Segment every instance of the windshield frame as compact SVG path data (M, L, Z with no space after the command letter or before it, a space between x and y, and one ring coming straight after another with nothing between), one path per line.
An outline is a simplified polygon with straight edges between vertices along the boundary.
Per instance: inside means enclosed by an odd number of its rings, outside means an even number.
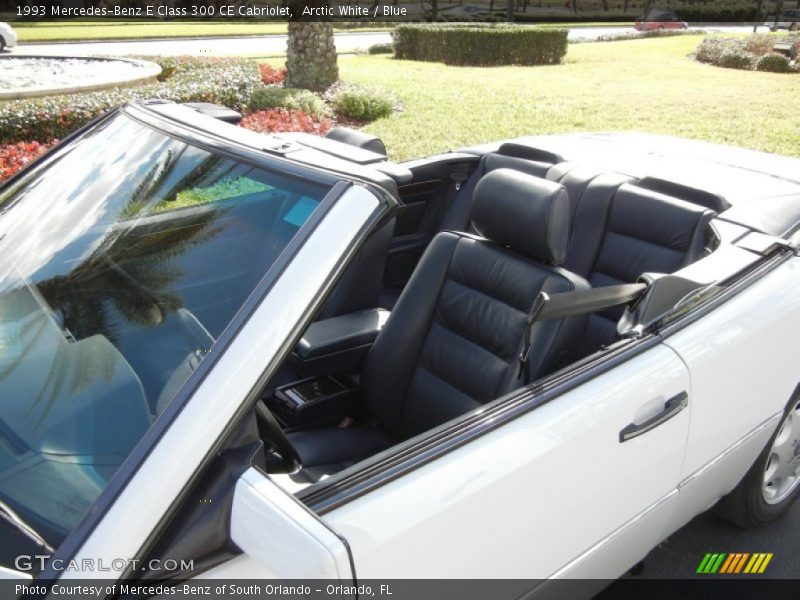
M52 568L53 562L68 564L100 522L162 437L190 401L198 388L245 326L285 270L343 194L355 183L367 188L376 199L378 208L373 213L368 226L363 227L352 244L357 247L399 204L387 191L373 183L283 157L263 152L168 119L143 105L128 104L101 116L76 132L39 159L2 184L0 190L25 182L28 177L59 158L69 143L79 138L95 126L120 114L173 139L260 169L299 179L329 188L316 209L255 286L218 338L212 349L182 386L174 398L139 440L87 512L44 564L40 573L28 572L38 579L55 582L63 573ZM341 273L345 262L352 258L352 251L341 260L337 274L330 276L326 296ZM0 219L6 210L0 209Z

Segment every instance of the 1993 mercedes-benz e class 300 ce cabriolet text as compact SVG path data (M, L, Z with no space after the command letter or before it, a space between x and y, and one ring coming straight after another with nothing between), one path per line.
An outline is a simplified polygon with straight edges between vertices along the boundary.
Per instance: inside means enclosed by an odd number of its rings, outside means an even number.
M303 134L259 135L223 121L236 115L209 107L154 102L124 106L87 126L2 187L0 199L0 487L5 576L57 579L104 577L153 581L242 577L330 579L346 583L373 578L573 578L617 578L687 520L711 507L743 526L769 522L784 513L799 492L800 376L792 350L800 336L800 260L796 256L800 218L800 160L636 133L537 136L483 145L400 164L387 161L381 140L339 128L326 139ZM144 566L174 561L171 571L123 565L101 570L97 559L136 558Z

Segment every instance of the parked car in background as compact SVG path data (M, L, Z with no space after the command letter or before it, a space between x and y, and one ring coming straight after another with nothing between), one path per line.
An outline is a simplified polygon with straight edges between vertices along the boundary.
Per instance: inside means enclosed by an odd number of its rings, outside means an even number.
M322 579L344 584L384 578L506 578L539 587L545 578L579 578L597 586L626 572L665 538L709 507L744 527L768 523L784 515L800 492L800 377L795 349L800 330L800 160L688 140L632 133L544 135L492 142L402 163L388 161L378 140L360 132L335 130L326 139L302 133L260 134L211 118L230 110L156 102L124 105L73 135L0 186L0 568L0 575L52 585L74 577L183 584L188 579Z
M786 29L790 31L797 31L800 26L800 9L795 9L793 10L785 10L779 17L771 16L765 21L764 25L770 28L771 31L776 31L780 29Z
M0 53L7 48L11 48L17 46L17 34L9 24L4 22L0 22Z
M667 30L668 29L688 29L688 23L684 21L674 13L670 12L650 12L647 16L643 16L635 21L635 28L639 31Z

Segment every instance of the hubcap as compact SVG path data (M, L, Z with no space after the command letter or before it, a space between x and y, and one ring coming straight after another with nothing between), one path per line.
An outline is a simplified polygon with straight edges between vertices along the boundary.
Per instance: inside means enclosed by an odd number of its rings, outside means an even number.
M773 442L764 472L762 494L764 501L769 504L777 504L789 496L797 487L800 482L800 403L797 403L788 413L781 424L778 434Z

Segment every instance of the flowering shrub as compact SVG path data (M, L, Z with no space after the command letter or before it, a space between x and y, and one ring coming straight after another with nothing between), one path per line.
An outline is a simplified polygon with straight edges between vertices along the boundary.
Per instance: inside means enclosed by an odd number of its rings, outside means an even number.
M247 105L254 89L261 84L258 65L250 60L222 58L158 57L149 59L162 66L162 77L166 76L166 80L133 88L115 89L97 92L17 100L0 104L0 140L7 142L16 142L34 139L44 141L63 137L108 110L132 100L143 100L156 98L178 102L211 102L238 109Z
M16 144L8 144L0 145L0 182L4 181L9 178L26 165L43 154L50 148L58 142L58 140L54 140L46 144L41 144L38 142L20 142Z
M326 118L318 121L303 111L280 108L273 108L266 110L258 111L244 117L239 125L254 131L265 133L278 132L305 132L323 136L331 127L331 121Z
M261 64L260 67L261 80L264 85L282 84L285 80L286 70L285 68L277 69L267 64Z

